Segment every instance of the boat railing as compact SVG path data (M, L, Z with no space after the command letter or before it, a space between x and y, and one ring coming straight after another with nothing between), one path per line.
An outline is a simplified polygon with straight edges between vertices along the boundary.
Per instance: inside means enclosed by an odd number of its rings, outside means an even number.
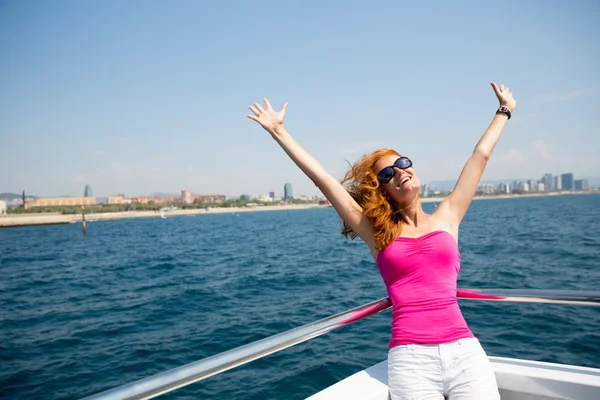
M85 398L85 400L132 400L153 398L255 360L319 336L341 327L386 310L392 307L390 299L384 298L338 314L233 349L115 388ZM456 296L461 299L512 302L547 303L573 305L600 306L600 292L590 292L559 290L479 289L459 289Z

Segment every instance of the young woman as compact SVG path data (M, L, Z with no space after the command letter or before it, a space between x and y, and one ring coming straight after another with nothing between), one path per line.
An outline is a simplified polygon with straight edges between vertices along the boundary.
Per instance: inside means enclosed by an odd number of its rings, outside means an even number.
M474 399L500 399L494 373L484 350L467 326L459 308L456 296L460 259L458 244L459 226L470 204L488 160L516 104L510 89L490 83L500 104L491 123L477 144L473 153L467 161L451 194L445 198L432 214L425 214L419 196L420 181L410 159L391 149L377 150L359 160L346 175L341 184L327 173L317 160L296 143L283 124L287 107L286 102L279 112L273 110L268 100L264 98L265 108L257 103L250 107L252 114L247 117L257 122L270 134L297 165L319 188L331 203L344 222L343 234L352 238L359 236L366 242L383 278L393 305L392 322L392 335L388 357L388 383L392 399Z

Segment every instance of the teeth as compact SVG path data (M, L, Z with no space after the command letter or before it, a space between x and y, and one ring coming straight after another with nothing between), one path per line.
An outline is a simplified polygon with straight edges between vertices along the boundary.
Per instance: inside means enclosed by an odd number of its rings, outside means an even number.
M408 177L404 178L401 182L401 185L403 185L411 179Z

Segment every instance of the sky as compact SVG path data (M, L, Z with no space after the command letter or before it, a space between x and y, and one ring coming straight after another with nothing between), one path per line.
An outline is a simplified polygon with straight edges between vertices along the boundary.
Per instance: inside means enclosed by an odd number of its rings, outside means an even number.
M295 196L320 194L312 182L299 170L266 131L246 117L249 105L267 96L275 108L289 101L285 127L335 178L341 178L350 164L375 148L390 147L411 158L422 183L455 179L499 106L489 81L510 86L518 105L493 154L482 179L538 179L545 173L573 172L576 177L600 176L599 136L600 2L518 1L490 2L306 1L216 2L194 1L66 1L0 0L0 192L22 192L38 196L82 196L86 183L91 185L96 196L177 193L186 188L197 194L221 193L231 196L282 193L285 182L292 182Z

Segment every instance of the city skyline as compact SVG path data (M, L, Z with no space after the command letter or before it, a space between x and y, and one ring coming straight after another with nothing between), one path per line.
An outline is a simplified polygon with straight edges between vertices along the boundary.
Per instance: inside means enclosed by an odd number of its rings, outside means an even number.
M600 177L599 137L594 116L600 101L594 94L600 85L600 43L592 38L600 35L600 26L594 21L600 6L592 3L504 3L519 10L510 20L511 30L488 21L497 10L485 4L444 4L432 9L423 3L370 5L329 2L318 6L318 12L304 3L256 10L253 5L241 3L236 5L187 3L173 8L151 0L143 7L115 2L97 4L64 0L31 7L21 2L6 2L0 15L0 123L0 170L0 191L19 193L23 190L43 196L81 195L81 185L91 184L95 195L174 193L186 188L198 193L268 193L291 181L297 194L315 195L320 192L268 135L245 117L251 103L268 96L276 109L288 100L287 129L338 180L352 162L375 148L391 147L412 159L422 182L455 180L498 106L489 81L509 85L518 104L481 180L522 179L569 171L580 177ZM261 39L256 43L247 43L249 34ZM511 46L498 45L499 37Z
M250 198L265 197L286 199L286 186L290 184L290 189L291 197L308 197L323 196L321 192L314 194L309 194L301 193L294 196L293 182L285 182L281 191L254 192L234 194L228 193L205 192L188 189L182 189L177 192L164 192L158 191L150 193L132 193L124 192L93 196L96 198L107 198L112 196L139 197L177 197L184 196L185 191L188 195L199 196L226 196L227 199L247 197ZM514 183L531 185L532 181L536 183L544 182L546 188L550 186L551 189L545 189L540 191L556 190L555 186L557 177L562 177L566 175L572 175L573 182L583 180L587 181L588 189L595 189L600 187L600 176L588 177L583 177L570 172L553 175L548 173L539 178L510 178L494 180L481 180L478 186L489 185L507 184L512 188ZM449 180L444 182L435 181L433 182L422 183L422 190L425 186L430 190L451 190L455 181ZM68 195L54 196L48 196L27 192L27 196L38 197L81 197ZM92 192L92 186L88 182L84 187L84 197L88 197L87 194ZM550 177L553 182L549 185L544 181L545 177ZM0 193L9 193L20 196L20 193L4 191L0 189ZM561 181L559 190L573 190L571 189L564 189ZM529 188L524 191L538 191L537 187L533 189Z

